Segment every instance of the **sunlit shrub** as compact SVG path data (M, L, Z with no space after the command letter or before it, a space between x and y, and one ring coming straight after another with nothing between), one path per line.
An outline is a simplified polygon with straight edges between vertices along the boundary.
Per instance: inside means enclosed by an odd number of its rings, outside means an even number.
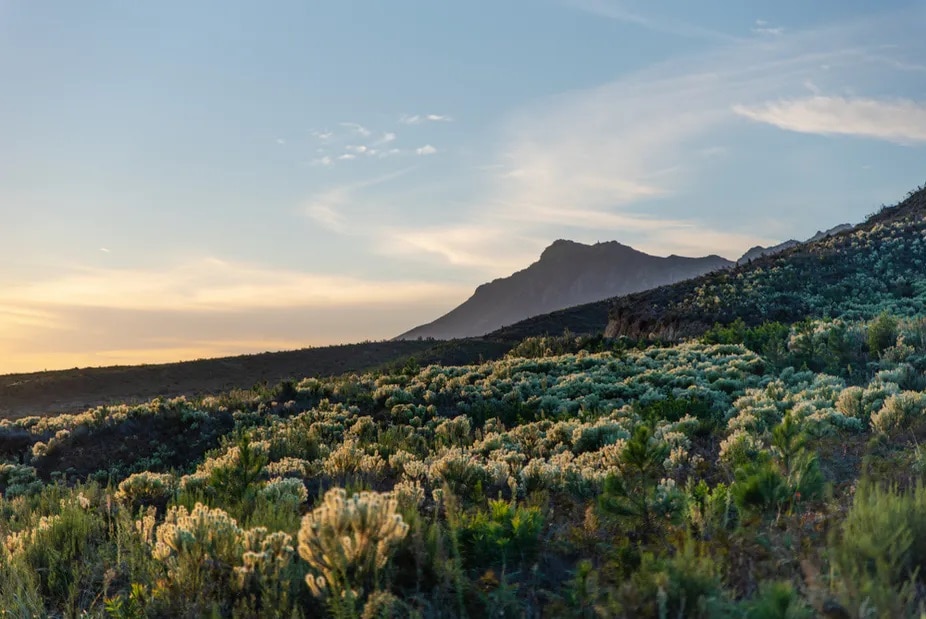
M167 473L154 473L146 471L134 474L119 483L115 498L134 507L142 505L164 505L178 487L178 480L174 475Z
M298 553L311 567L311 573L305 579L313 596L332 599L335 604L345 603L349 608L376 588L379 573L387 564L396 546L406 537L408 526L396 511L397 499L379 493L365 492L349 497L343 489L335 488L327 492L321 505L304 517L298 535Z
M290 508L294 509L306 502L308 499L308 492L304 484L300 479L292 478L273 478L259 492L260 496L266 499L275 505L285 508Z
M926 412L926 394L911 392L905 392L888 397L880 411L871 416L871 426L875 431L887 434L893 434L909 428L913 425L923 421L924 412Z

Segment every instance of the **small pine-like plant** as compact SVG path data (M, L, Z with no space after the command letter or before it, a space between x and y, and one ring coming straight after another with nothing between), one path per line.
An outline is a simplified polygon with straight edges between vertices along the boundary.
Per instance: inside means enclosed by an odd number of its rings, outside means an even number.
M617 474L612 474L606 479L603 492L599 498L599 507L607 515L618 518L631 526L645 543L656 533L658 520L670 515L675 505L671 502L666 502L657 492L664 469L664 462L670 452L669 446L655 438L649 426L642 424L636 427L632 436L623 448Z

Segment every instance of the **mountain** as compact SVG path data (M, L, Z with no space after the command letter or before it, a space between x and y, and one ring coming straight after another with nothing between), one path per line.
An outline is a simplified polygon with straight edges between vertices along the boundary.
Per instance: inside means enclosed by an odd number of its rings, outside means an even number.
M450 339L479 336L530 317L570 307L668 284L732 266L732 262L715 255L699 258L682 257L674 255L666 257L653 256L614 241L589 245L566 240L558 240L543 251L538 261L506 278L501 278L480 286L466 302L434 321L401 334L397 339L433 338Z
M611 307L605 336L655 337L663 339L676 339L698 335L717 323L727 324L741 318L748 326L768 321L792 323L808 318L869 319L883 312L906 316L924 314L926 306L926 186L909 193L905 200L894 206L885 208L855 227L842 226L817 234L809 241L735 267L682 282L616 299Z
M782 243L768 247L756 246L750 249L741 257L737 260L737 264L740 265L748 263L752 260L765 256L775 254L786 250L802 243L794 239L790 239ZM851 224L841 224L824 231L819 231L803 243L810 243L854 228Z
M750 249L737 260L737 264L746 264L753 260L761 257L778 253L800 244L800 241L791 239L770 247L756 246Z

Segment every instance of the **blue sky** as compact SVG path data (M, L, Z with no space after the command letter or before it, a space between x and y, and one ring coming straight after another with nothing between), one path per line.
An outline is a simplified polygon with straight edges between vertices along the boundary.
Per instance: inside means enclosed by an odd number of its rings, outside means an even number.
M752 246L807 236L838 223L856 221L926 180L926 2L636 2L617 0L450 1L102 2L0 0L0 210L0 371L162 361L390 337L462 303L476 285L527 266L557 237L587 242L616 240L655 254L738 256Z

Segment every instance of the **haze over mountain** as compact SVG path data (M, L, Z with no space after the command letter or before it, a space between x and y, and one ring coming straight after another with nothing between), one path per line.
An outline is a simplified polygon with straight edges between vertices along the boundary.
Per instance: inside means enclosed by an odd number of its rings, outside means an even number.
M478 336L530 317L607 298L640 291L698 276L711 271L732 266L733 262L716 255L695 258L672 255L665 257L653 256L614 241L589 245L566 240L557 240L543 251L538 261L506 278L500 278L478 287L472 297L452 311L432 322L415 328L401 335L397 339L433 338L448 339Z

